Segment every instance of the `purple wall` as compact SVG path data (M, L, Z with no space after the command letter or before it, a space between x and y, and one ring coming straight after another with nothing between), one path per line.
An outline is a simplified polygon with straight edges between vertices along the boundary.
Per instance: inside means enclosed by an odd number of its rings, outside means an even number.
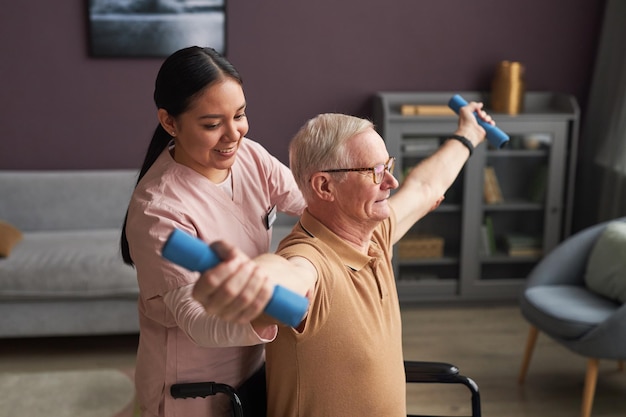
M605 1L591 0L476 0L472 1L360 0L273 1L227 0L227 56L244 76L251 137L259 141L286 163L288 139L305 120L318 113L333 111L370 117L371 97L377 91L455 91L488 89L496 63L507 58L525 63L527 90L548 90L575 94L584 109ZM157 121L152 98L153 81L162 59L95 59L87 56L87 0L68 2L36 0L6 2L0 15L0 169L138 168Z

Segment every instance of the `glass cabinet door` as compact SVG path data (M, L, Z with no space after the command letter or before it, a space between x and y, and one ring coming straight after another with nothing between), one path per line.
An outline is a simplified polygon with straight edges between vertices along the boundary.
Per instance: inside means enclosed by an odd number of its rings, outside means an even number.
M445 194L444 198L439 206L415 224L396 246L394 252L397 285L407 291L411 288L421 294L428 293L432 296L449 296L457 293L460 276L460 263L462 227L462 214L465 170L463 170ZM398 167L396 177L401 184L410 169L437 150L446 137L433 134L429 135L406 134L401 137L401 157L397 159Z
M531 129L527 123L523 126L519 123L503 123L511 138L505 149L493 149L489 145L474 155L482 162L475 172L483 189L482 196L473 196L469 203L480 207L477 213L466 218L479 249L477 257L466 259L469 274L464 277L463 289L469 295L483 296L491 292L502 296L509 292L512 297L523 286L527 276L540 259L558 243L563 217L563 191L565 154L560 136L564 134L558 124L544 123L533 123Z

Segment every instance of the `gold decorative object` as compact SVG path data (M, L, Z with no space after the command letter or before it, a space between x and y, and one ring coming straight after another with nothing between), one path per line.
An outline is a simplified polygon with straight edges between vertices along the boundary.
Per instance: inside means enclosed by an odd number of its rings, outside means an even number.
M520 62L514 61L505 61L498 63L492 84L491 103L491 108L494 112L515 115L523 111L523 102L525 89L524 72L524 67Z

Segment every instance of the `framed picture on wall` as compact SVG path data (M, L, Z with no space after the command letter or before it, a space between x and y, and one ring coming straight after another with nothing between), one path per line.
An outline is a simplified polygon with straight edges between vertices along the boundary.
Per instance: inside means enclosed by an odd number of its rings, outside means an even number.
M225 44L226 0L88 0L89 50L91 56L98 57L165 57L177 50L189 46L211 47L225 55Z

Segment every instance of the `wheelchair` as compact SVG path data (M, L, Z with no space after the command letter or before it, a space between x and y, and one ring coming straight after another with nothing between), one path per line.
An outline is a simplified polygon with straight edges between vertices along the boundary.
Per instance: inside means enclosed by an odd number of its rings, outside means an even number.
M441 362L409 361L405 361L406 383L428 383L461 384L467 387L470 392L471 410L471 417L481 417L481 407L479 389L475 381L468 377L460 374L458 368L452 364ZM171 385L170 392L172 397L178 399L204 397L220 394L227 395L230 399L234 417L244 417L244 412L242 402L236 390L228 385L215 382L197 382L195 383L182 383ZM407 417L446 417L444 416L429 416L412 414Z

